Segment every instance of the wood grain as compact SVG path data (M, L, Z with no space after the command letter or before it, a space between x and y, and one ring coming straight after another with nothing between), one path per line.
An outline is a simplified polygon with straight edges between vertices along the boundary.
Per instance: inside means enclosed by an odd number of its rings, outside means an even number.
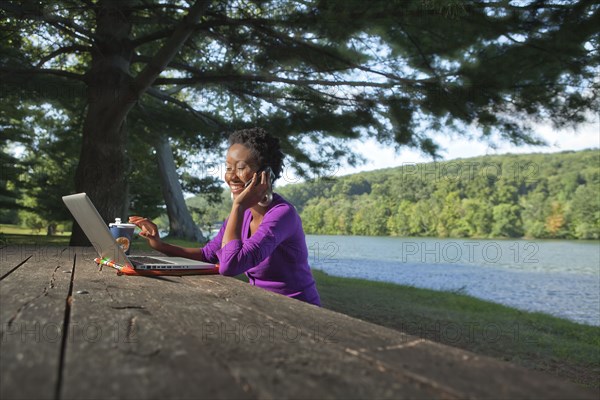
M105 267L100 272L91 259L78 259L75 269L71 318L72 334L69 338L65 356L64 380L61 392L61 399L115 399L131 398L139 399L252 398L226 369L227 360L220 357L214 357L205 344L195 339L193 332L184 329L190 310L199 310L208 306L201 301L202 295L195 287L188 285L179 277L167 277L155 278L135 276L117 276L115 270ZM193 326L201 315L194 312L191 317Z
M66 306L73 264L72 256L55 249L44 251L32 247L28 248L4 248L3 258L10 266L18 262L22 264L0 282L0 337L0 399L49 399L54 398L59 377L62 339Z
M546 375L406 334L269 292L232 278L215 275L173 277L117 276L115 270L105 266L101 272L93 260L95 253L90 248L48 249L9 248L0 249L12 272L0 281L2 336L0 359L0 398L5 399L44 398L71 399L277 399L450 398L596 398L598 394Z

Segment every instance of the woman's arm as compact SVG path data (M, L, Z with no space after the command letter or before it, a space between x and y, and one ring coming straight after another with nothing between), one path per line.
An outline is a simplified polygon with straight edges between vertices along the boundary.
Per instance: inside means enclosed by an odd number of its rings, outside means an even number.
M242 234L242 228L245 209L238 204L234 202L227 221L228 221L222 240L221 247L225 246L228 243L233 240L241 240Z
M169 256L182 257L196 260L206 262L202 249L203 248L187 248L163 242L160 237L157 226L151 220L137 216L133 216L129 218L129 222L135 224L142 230L139 235L148 240L148 244L154 249Z
M248 239L244 241L237 239L233 239L216 252L220 266L219 273L223 275L234 276L244 272L256 266L272 254L279 245L290 237L297 230L301 223L296 211L291 205L285 204L279 204L272 207L264 217L254 234Z
M161 240L159 246L153 248L169 256L178 257L182 257L200 261L207 262L204 257L204 252L203 254L202 248L188 248L170 244L162 241Z

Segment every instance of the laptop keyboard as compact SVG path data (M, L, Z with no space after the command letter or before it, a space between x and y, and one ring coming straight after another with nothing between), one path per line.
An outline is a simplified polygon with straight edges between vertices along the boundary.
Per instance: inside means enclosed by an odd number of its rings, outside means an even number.
M147 264L163 264L161 265L170 264L174 264L174 263L159 259L151 257L145 256L130 256L132 257L128 257L129 261L135 266L137 266Z

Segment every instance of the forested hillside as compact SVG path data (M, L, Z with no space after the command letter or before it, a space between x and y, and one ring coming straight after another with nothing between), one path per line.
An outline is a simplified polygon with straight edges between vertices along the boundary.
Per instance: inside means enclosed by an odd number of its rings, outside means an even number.
M276 190L296 205L301 214L306 233L316 234L372 235L463 237L511 237L600 239L600 150L596 150L542 154L488 156L424 164L408 164L401 167L317 180L283 187Z

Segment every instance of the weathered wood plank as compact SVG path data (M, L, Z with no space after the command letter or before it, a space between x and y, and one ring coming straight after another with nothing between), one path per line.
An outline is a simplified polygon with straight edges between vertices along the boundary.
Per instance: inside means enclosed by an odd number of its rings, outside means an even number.
M423 389L438 391L435 397L517 398L597 398L597 394L551 376L532 371L455 348L428 341L327 310L319 309L301 302L281 297L238 281L208 277L201 279L186 277L193 284L231 303L229 307L243 310L242 315L255 315L258 322L265 315L272 327L271 332L278 332L289 340L296 334L306 335L313 340L315 349L335 348L359 359L367 366L419 385ZM247 353L247 361L253 359L252 351L258 347L251 344L255 329L250 329L253 321L243 322L239 319L212 324L209 333L219 338L214 347L227 340L237 332L241 342L246 342L237 348L230 361L241 359L241 354ZM368 385L359 374L348 387L363 387ZM394 393L392 397L413 397L403 385L400 391ZM247 377L249 369L239 368L241 380ZM249 380L258 385L262 385L259 377L252 376ZM262 369L269 369L269 362L265 361ZM304 383L310 376L307 370L307 376L301 378ZM374 397L381 397L379 393Z
M69 256L69 252L68 247L60 246L48 246L26 245L20 245L16 246L6 246L0 249L0 278L4 277L9 272L29 258L32 257L33 262L34 261L50 260L49 261L60 259Z
M56 249L44 249L37 247L14 247L3 248L2 258L10 265L16 265L16 260L28 260L0 282L0 399L49 399L54 397L58 379L65 312L73 262L69 254Z
M596 394L546 376L460 350L431 342L274 294L233 279L220 276L197 276L152 278L119 276L107 266L100 272L92 260L96 253L90 248L76 248L60 253L53 250L40 251L0 282L2 337L0 357L1 398L50 398L55 394L64 399L121 398L151 399L157 398L467 398L517 397L522 398L596 398ZM63 321L68 321L68 336L64 342L63 369L59 370ZM65 299L71 274L73 279L71 307L67 309ZM69 263L76 256L77 260L72 274L61 273ZM22 257L12 250L14 260ZM59 286L63 295L57 297Z
M138 277L116 277L112 271L105 269L100 273L78 262L74 277L74 293L85 289L87 295L74 295L71 322L81 327L101 321L114 331L125 331L134 325L136 342L118 340L112 335L102 335L96 343L82 336L68 339L62 398L120 397L153 398L245 397L272 398L362 398L367 397L396 398L398 393L417 398L454 397L436 387L423 387L422 383L394 373L386 373L346 352L344 348L314 341L309 335L288 332L265 314L253 313L206 289L215 285L196 285L191 283L208 277L151 279ZM195 382L178 375L182 370L211 371L205 378L200 374ZM250 330L257 327L273 328L273 334L264 333L252 338ZM277 302L283 298L261 290L252 294L256 296L268 296ZM230 278L211 276L211 280L238 283ZM215 335L214 327L225 327ZM322 311L314 306L309 311Z
M188 277L184 279L196 281L204 294L217 297L213 302L213 307L218 306L218 313L207 314L196 328L196 338L205 343L227 361L228 367L237 378L258 394L259 398L398 398L399 394L405 397L418 398L446 397L455 399L459 394L450 389L427 384L407 375L383 369L378 365L355 357L346 347L345 343L337 343L334 330L334 321L323 317L326 310L270 293L229 278L215 276L208 278ZM303 314L311 319L310 323L303 326L289 323L271 315L271 309L285 306L281 301L293 306L299 305ZM246 306L246 294L254 297L255 302L263 303L265 312L259 312ZM225 289L225 294L214 291L215 283ZM391 331L396 342L400 335L395 331ZM355 322L376 326L339 315ZM187 322L193 318L185 318Z
M233 284L230 295L250 295L263 302L270 302L269 307L278 307L281 300L292 306L299 305L322 326L329 322L318 317L324 310L250 287L232 279L218 276L154 279L135 277L118 277L108 269L99 273L84 263L77 263L73 290L89 292L73 298L72 324L88 330L87 324L102 322L112 330L110 335L102 334L97 343L89 338L76 336L68 341L62 398L102 397L107 398L127 397L146 398L239 397L245 388L247 396L262 398L363 398L367 397L396 398L400 395L417 398L445 397L454 398L461 397L461 393L421 378L383 368L378 364L358 358L343 345L335 345L333 339L324 342L312 336L307 327L303 333L264 312L254 312L214 289L216 281L222 289ZM181 382L169 386L161 377L178 380L177 372L186 367L196 371L211 370L211 379L201 380L195 386L181 377ZM182 349L194 351L191 359L185 354L175 360ZM393 343L398 342L399 332L388 330L393 339ZM126 342L120 339L130 337L134 328L136 341ZM353 320L377 329L375 325ZM96 325L91 331L101 332Z
M7 246L0 249L0 279L6 276L8 273L24 263L27 259L33 256L36 251L35 246Z
M60 399L101 399L122 398L148 399L253 398L226 370L226 360L214 356L204 343L195 339L189 330L183 329L185 325L184 316L179 312L183 309L192 310L192 319L197 319L196 313L204 307L207 314L215 311L209 305L196 301L203 296L195 287L188 285L179 277L156 278L117 276L114 270L105 266L101 272L90 259L78 258L74 273L73 298L70 319L70 336L67 341Z
M0 250L0 280L2 279L9 273L25 262L28 258L32 256L32 253L23 253L19 248L13 247L5 247Z

